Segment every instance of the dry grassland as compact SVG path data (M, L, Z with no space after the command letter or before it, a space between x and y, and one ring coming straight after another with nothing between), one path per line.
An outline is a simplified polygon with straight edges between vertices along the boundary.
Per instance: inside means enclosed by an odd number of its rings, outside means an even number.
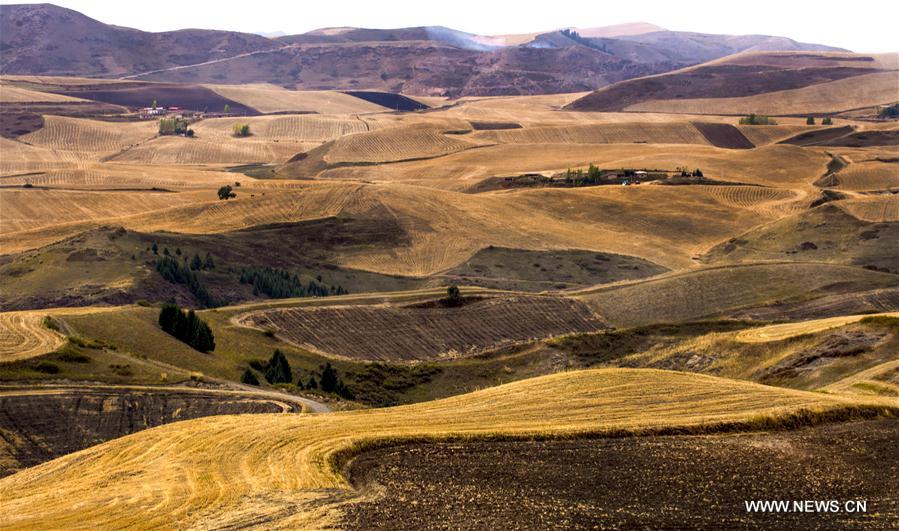
M563 436L685 428L692 429L734 423L759 427L805 410L824 412L884 403L880 401L789 390L707 376L650 370L605 369L563 373L517 382L443 400L393 408L308 416L265 415L251 416L221 416L171 424L114 440L0 479L0 496L5 501L0 527L213 527L246 526L320 528L334 523L336 504L348 498L348 483L340 473L340 461L352 452L387 441L457 437L491 437Z
M113 157L111 161L133 164L190 165L214 164L219 165L276 162L284 162L297 153L312 148L314 144L272 142L250 138L191 138L166 136L156 138Z
M864 318L874 315L899 317L899 311L890 313L853 315L781 324L749 329L737 333L735 337L738 341L751 343L779 341L800 335L811 334L857 322Z
M856 284L867 288L895 286L898 282L894 275L876 272L857 267L808 263L773 263L726 266L666 274L652 279L602 287L579 292L578 296L592 307L601 318L617 326L635 326L655 323L674 322L722 316L739 309L766 305L787 300L805 298L810 293L836 284L845 285Z

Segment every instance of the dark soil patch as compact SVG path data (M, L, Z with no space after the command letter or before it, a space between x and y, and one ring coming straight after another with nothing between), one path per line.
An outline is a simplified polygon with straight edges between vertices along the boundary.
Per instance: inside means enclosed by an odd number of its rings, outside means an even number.
M779 144L787 144L801 146L826 145L833 145L828 143L840 138L844 137L854 132L853 126L843 126L834 128L821 129L802 133L779 142Z
M896 529L899 521L899 420L879 420L828 425L788 432L735 435L679 437L652 437L588 440L411 444L370 451L352 461L349 470L352 482L366 496L343 507L343 527L350 529L623 529ZM867 513L747 513L746 500L867 500Z
M823 142L817 145L848 147L863 147L894 146L899 145L899 131L893 130L876 130L868 131L858 132Z
M732 149L751 149L756 146L749 139L745 137L741 131L732 125L720 123L692 122L693 124L711 144L717 147Z
M229 104L231 115L256 115L260 114L257 110L224 97L208 88L196 85L148 83L129 83L125 84L70 87L60 93L72 96L136 109L150 106L154 100L159 106L169 107L173 106L188 110L220 113L224 111L224 106Z
M522 128L521 124L514 122L504 122L482 121L471 121L469 122L474 130L497 130L518 129Z
M44 121L41 115L30 112L5 112L0 112L0 136L7 138L15 138L35 131L43 127Z
M430 108L430 107L418 101L399 94L385 92L367 91L345 91L344 93L387 108L397 111L416 111Z

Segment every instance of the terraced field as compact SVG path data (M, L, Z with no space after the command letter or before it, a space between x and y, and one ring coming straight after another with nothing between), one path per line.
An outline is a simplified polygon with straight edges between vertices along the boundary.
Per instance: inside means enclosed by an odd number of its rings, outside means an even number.
M282 338L294 344L333 356L376 361L401 361L446 359L472 355L506 344L569 333L594 331L605 326L581 302L559 297L514 296L474 300L459 308L408 306L390 306L384 307L360 306L281 309L255 312L239 317L243 325L274 331Z
M604 369L561 373L505 385L434 402L392 408L310 416L259 415L255 416L220 416L172 424L117 439L0 479L0 492L6 509L0 516L0 525L7 527L45 526L70 528L88 523L95 527L160 526L197 527L253 525L318 528L333 525L339 503L347 500L348 481L339 474L345 458L385 441L430 440L453 437L559 437L577 434L644 433L662 430L716 430L726 425L773 426L783 421L839 415L847 409L883 411L887 403L875 398L855 398L783 389L706 376L651 370Z

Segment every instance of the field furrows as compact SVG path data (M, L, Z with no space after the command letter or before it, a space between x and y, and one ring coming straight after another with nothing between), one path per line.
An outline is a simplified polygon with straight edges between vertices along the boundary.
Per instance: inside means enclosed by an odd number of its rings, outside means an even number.
M477 144L455 138L432 126L420 125L388 128L366 133L348 136L337 140L325 156L329 163L353 162L365 163L370 162L385 162L438 156L459 151L473 147Z
M91 153L96 154L91 156L115 153L123 149L150 139L156 134L158 125L153 121L130 123L114 123L55 116L44 116L45 124L41 129L20 137L20 141L37 146L60 151L75 151L82 157Z
M856 191L872 191L890 189L899 189L899 164L875 161L851 162L848 167L840 171L836 175L838 189Z
M838 203L843 209L853 216L859 219L872 222L892 222L899 221L899 195L895 194L884 194L882 195L858 198Z
M28 311L0 312L0 362L7 362L35 357L52 352L64 344L66 340L65 336L45 326L44 319L48 316L60 316L109 311L115 311L116 307L110 308L66 308Z
M602 328L602 324L583 303L566 298L514 296L472 301L460 308L384 307L361 306L279 309L251 313L241 318L246 325L275 330L279 336L298 345L309 347L322 352L355 359L387 361L425 360L470 355L507 343L568 333L592 331Z
M203 171L182 168L172 169L167 168L154 171L139 167L131 167L123 165L107 165L99 164L82 168L58 169L5 176L0 176L0 186L22 186L28 184L38 187L65 188L83 188L87 190L150 189L154 188L169 189L211 188L225 184L234 184L234 173Z
M269 141L289 141L311 143L319 143L336 139L349 134L368 131L369 127L357 118L345 116L330 116L311 114L307 115L295 115L236 118L207 119L196 124L195 129L199 138L219 137L229 140L245 141L249 139L234 139L232 135L233 124L246 123L250 125L252 135L249 140L262 139Z
M292 156L313 147L313 144L294 142L269 142L247 138L241 139L224 137L215 139L172 137L160 137L123 152L110 160L117 162L125 162L135 164L225 164L258 163L271 163L284 162Z
M484 131L476 133L472 136L481 139L501 143L524 144L563 144L568 143L591 144L639 143L658 144L709 144L703 135L690 123L653 124L654 123L612 123L607 124L542 127L519 129Z
M208 193L200 192L169 193L159 192L148 193L143 191L101 192L82 193L78 191L5 189L0 191L0 204L3 210L3 214L0 220L0 233L7 233L67 223L85 221L103 222L137 215L151 211L167 210L177 205L185 206L196 202L203 197L208 197Z
M52 352L58 348L65 342L65 338L60 334L51 330L44 326L43 321L45 313L37 312L2 312L0 316L0 361L5 362L28 358Z

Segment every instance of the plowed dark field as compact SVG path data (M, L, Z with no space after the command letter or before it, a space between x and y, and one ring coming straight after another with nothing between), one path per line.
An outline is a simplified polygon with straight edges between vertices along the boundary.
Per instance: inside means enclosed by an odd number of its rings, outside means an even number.
M883 420L822 426L790 432L691 437L660 437L557 441L483 442L402 445L365 453L350 465L351 480L364 495L361 501L345 506L343 527L350 529L785 529L899 529L899 420ZM753 500L867 500L867 513L830 512L748 513L743 502Z
M409 306L358 306L294 308L259 311L242 318L247 324L276 331L277 336L295 344L323 352L360 360L401 361L423 360L474 354L509 343L575 332L595 331L605 326L582 302L562 297L528 296L511 296L477 300L456 308Z

